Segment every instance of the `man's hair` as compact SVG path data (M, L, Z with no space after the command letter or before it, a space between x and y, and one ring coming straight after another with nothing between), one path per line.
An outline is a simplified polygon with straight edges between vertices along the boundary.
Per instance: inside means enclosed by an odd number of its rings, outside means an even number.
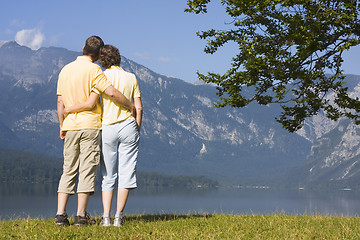
M89 56L93 58L97 58L99 55L100 50L104 45L104 43L102 39L98 36L91 36L86 40L85 45L83 49L83 55Z
M105 45L101 48L100 53L99 64L100 64L105 68L109 68L114 65L116 66L120 66L121 58L120 54L118 49L112 45Z

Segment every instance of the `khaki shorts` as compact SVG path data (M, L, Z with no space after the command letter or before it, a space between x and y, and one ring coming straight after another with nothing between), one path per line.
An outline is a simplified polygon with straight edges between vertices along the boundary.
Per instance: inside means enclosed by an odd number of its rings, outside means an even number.
M78 174L79 174L78 179L77 193L88 193L93 194L95 190L95 183L97 171L97 167L100 161L101 130L80 130L76 131L67 131L64 143L64 156L63 173L59 183L58 192L70 194L75 194L75 186Z

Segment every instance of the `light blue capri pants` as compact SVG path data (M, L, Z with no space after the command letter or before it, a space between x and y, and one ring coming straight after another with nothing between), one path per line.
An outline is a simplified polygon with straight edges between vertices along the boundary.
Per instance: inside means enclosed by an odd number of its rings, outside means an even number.
M102 125L102 148L103 158L100 165L102 176L102 191L113 191L115 188L116 180L118 180L118 188L137 188L136 179L136 165L138 153L139 139L139 133L137 129L137 125L134 119L129 119L110 125Z

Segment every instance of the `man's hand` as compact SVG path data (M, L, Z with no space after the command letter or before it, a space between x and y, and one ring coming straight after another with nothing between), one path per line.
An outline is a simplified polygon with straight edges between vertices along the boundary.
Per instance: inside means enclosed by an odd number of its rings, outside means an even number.
M134 104L133 103L130 110L133 117L136 118L136 112L137 114L136 109L136 108Z
M63 140L65 139L66 131L64 131L60 130L60 139Z
M136 118L136 108L133 103L124 96L121 92L116 89L111 85L103 92L110 97L112 101L113 101L117 104L129 109L133 117Z
M70 112L69 108L64 108L64 116L66 117Z
M115 103L128 109L133 113L135 108L133 103L128 99L119 91L116 89L111 85L106 89L105 89L104 93L110 97L112 101L116 102ZM135 112L135 114L134 117L136 114Z
M64 140L65 139L66 131L62 131L61 129L63 124L64 118L64 108L65 108L64 104L62 100L62 96L60 95L58 95L57 104L57 112L59 121L60 135L59 133L60 139Z

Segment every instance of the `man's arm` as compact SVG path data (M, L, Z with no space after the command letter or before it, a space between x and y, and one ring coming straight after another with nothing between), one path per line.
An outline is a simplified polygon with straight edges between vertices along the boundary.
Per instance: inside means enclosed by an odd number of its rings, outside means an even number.
M134 103L136 110L136 121L138 128L139 133L140 131L142 120L142 114L143 110L142 109L142 102L140 97L136 97L135 99L134 97Z
M65 114L79 112L91 110L95 107L97 101L99 96L97 93L93 92L92 91L88 99L87 100L76 105L70 107L66 107L64 110L64 112Z
M134 104L128 99L119 91L116 89L111 85L103 92L110 97L112 101L113 101L119 105L129 109L134 117L136 117L136 110Z
M62 96L60 95L58 95L57 104L57 112L59 121L60 131L60 135L59 135L62 140L64 140L65 139L66 131L62 131L62 127L64 119L64 105L62 100Z

